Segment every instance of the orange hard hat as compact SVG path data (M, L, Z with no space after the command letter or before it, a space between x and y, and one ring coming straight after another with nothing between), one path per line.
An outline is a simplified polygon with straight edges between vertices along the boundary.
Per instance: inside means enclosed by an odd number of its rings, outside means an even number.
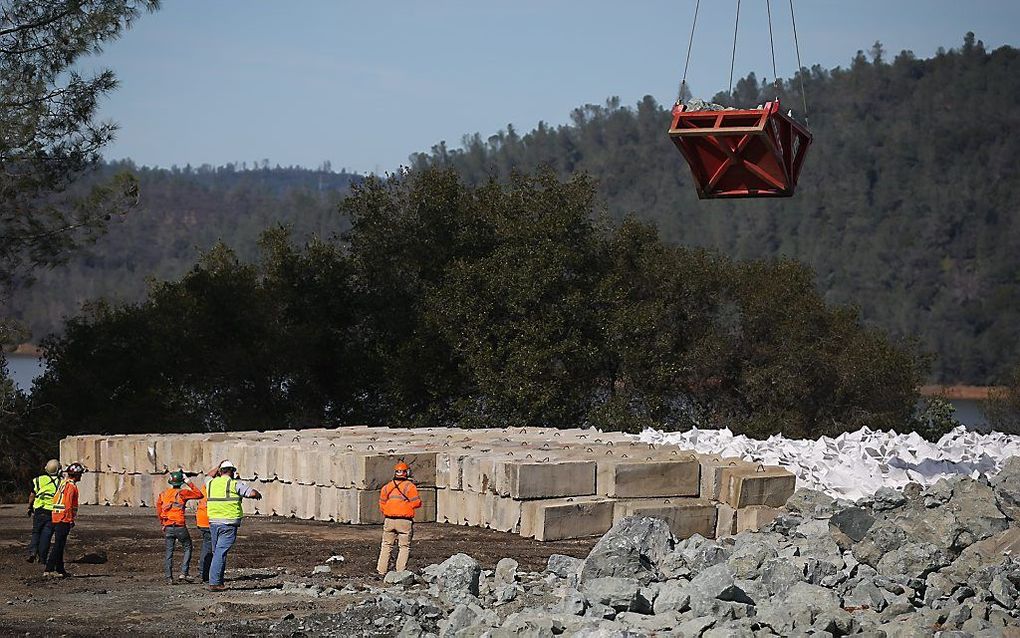
M395 475L402 476L407 476L410 470L409 466L405 462L401 461L395 465L394 470Z

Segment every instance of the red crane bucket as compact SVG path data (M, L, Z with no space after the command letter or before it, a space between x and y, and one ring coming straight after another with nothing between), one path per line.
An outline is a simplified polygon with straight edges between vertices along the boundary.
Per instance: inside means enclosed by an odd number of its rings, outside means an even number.
M700 199L752 197L788 197L793 195L804 158L812 140L811 132L780 111L779 99L764 105L762 109L688 111L682 103L675 106L669 136L690 165Z

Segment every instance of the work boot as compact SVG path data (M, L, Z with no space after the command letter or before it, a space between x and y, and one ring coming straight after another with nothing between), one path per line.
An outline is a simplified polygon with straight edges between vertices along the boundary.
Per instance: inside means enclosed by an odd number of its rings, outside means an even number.
M28 555L26 559L28 563L32 563L36 562L37 558L38 557L34 554L30 554L32 555Z
M45 571L41 574L44 578L59 577L59 573L57 572Z
M225 591L226 587L223 585L209 585L208 588L209 591Z
M179 575L178 580L182 582L194 582L194 578L187 574L183 574Z

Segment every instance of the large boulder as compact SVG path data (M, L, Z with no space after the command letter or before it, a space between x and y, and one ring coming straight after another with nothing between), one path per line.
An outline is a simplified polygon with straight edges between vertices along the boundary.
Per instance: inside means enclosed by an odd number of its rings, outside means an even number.
M481 568L478 562L466 554L457 553L436 567L433 571L440 596L452 604L467 602L479 595L479 581L481 573Z
M762 567L760 579L770 595L777 596L788 590L794 585L805 581L805 575L802 568L797 566L789 558L778 557L766 561Z
M856 507L850 507L842 510L833 514L829 521L830 526L834 528L847 537L854 543L860 542L875 522L875 517L864 508Z
M609 577L633 578L645 584L661 579L660 566L674 549L675 540L667 523L657 518L635 516L621 519L595 545L584 562L580 576L581 583L595 579Z
M747 604L755 604L753 600L734 581L734 575L727 564L722 563L707 568L693 578L689 586L693 596L711 598L723 601Z
M562 578L566 578L579 573L585 562L581 559L559 554L551 554L548 559L546 571Z
M753 579L757 578L763 565L766 561L777 557L777 550L768 544L762 543L747 542L736 548L727 560L727 564L737 578L748 579Z
M1010 457L1002 466L997 474L990 478L998 508L1013 521L1020 520L1020 457Z
M853 547L852 554L855 560L875 568L884 555L900 547L907 542L907 534L900 526L888 521L878 521L869 528L862 541Z
M505 585L515 583L517 578L517 569L519 564L516 560L509 558L502 558L496 565L494 572L494 580L497 585Z
M601 577L585 581L582 586L582 591L592 605L602 604L611 607L617 611L650 611L652 605L641 595L642 585L636 578L610 577Z
M1013 554L1020 554L1020 528L1012 527L989 538L975 543L964 549L958 557L948 566L938 571L939 575L945 578L949 582L956 585L967 583L971 576L982 569L997 566Z
M972 536L974 541L985 539L1005 530L1009 525L1007 517L1000 509L997 503L999 496L990 484L967 477L955 484L949 505L962 528ZM1006 490L1001 490L998 494L1005 494Z
M658 594L655 599L653 609L655 614L662 614L670 612L677 612L682 613L688 610L691 597L690 584L686 581L669 581L661 584Z
M755 620L769 627L777 634L786 635L806 632L813 628L817 631L825 631L831 634L841 635L848 633L853 620L849 613L842 610L839 598L836 593L823 587L801 582L792 585L786 592L760 604L757 609ZM819 620L822 627L814 627Z
M836 505L835 499L818 490L803 487L796 490L792 496L788 499L785 506L787 510L799 513L806 517L827 517L834 513Z
M479 625L490 627L498 623L498 616L490 610L486 610L474 603L463 603L456 606L449 617L439 622L439 638L453 638L463 631L474 626Z
M876 568L880 574L887 576L906 576L910 578L924 579L928 574L948 565L953 561L946 550L929 544L908 542L902 546L887 553L879 561Z

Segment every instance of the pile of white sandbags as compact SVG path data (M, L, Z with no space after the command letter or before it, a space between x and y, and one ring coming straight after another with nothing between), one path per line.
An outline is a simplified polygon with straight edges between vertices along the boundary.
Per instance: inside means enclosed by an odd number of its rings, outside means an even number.
M961 426L946 434L936 443L928 442L915 433L906 434L862 429L837 436L813 440L789 439L778 434L762 441L735 434L728 429L713 430L693 428L687 431L670 433L648 429L637 438L643 442L739 457L766 464L781 465L795 473L800 485L824 491L833 496L855 500L872 494L882 487L900 488L913 481L928 486L941 478L956 475L965 475L976 478L981 474L995 474L1005 459L1020 454L1020 436L997 433L983 434L967 430Z

